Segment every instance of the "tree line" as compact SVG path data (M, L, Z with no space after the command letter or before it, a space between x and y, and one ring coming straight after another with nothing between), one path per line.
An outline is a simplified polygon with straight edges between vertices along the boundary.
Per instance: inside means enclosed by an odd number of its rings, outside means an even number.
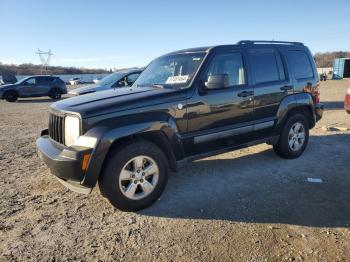
M48 66L45 70L41 65L29 64L31 63L17 65L13 64L2 64L0 61L0 75L4 74L25 75L29 75L52 74L56 75L69 74L100 74L111 73L113 70L97 69L92 69L71 67L55 66ZM333 60L336 58L350 58L350 51L335 51L333 52L327 52L323 53L319 52L314 54L314 58L316 63L316 66L320 68L333 66Z
M67 74L102 74L109 73L113 70L98 69L94 69L80 68L72 67L52 66L48 66L45 71L42 65L26 64L14 65L16 64L2 64L0 61L0 75L4 74L25 75L31 75L52 74L56 75Z
M348 51L333 51L335 52L316 53L314 54L314 58L317 66L318 68L331 67L333 66L333 60L336 58L350 58L350 52Z

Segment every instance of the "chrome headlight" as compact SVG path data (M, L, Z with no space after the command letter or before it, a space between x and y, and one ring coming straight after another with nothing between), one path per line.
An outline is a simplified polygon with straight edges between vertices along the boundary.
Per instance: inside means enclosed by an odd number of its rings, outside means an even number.
M80 134L80 120L78 117L74 116L66 116L65 119L65 128L64 126L65 132L65 144L66 146L70 146L74 144L74 143L78 138Z

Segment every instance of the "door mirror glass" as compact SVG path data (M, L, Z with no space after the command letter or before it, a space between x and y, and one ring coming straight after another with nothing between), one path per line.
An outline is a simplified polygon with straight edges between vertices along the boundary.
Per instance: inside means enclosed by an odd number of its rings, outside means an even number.
M205 87L208 89L220 89L229 87L229 78L228 74L219 74L215 75L209 75L207 80L205 83Z

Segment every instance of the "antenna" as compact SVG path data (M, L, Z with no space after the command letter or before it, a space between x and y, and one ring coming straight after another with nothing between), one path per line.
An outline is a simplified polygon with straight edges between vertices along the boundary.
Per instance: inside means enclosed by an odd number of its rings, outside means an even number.
M47 67L49 66L51 59L52 55L53 57L53 53L52 53L50 48L49 51L41 51L38 47L38 50L36 54L38 54L42 64L42 72L45 68L45 72L47 73Z

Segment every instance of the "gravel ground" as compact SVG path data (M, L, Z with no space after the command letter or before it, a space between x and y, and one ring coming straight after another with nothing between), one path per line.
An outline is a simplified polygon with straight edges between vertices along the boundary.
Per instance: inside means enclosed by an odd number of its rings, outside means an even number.
M344 261L350 258L350 146L350 132L333 128L335 127L350 128L350 117L342 108L345 91L350 85L349 80L321 82L321 96L327 108L322 119L312 131L308 148L300 158L295 160L285 160L276 156L268 145L260 145L190 163L170 177L168 185L160 201L144 211L136 213L126 213L116 210L102 197L96 188L90 196L80 195L64 188L49 172L36 155L35 140L41 129L46 128L48 116L47 108L52 101L45 98L20 100L16 103L0 102L0 261L15 260L83 260L94 261L99 260L210 261L279 261L283 260L330 261ZM309 183L306 178L321 178L324 183Z

